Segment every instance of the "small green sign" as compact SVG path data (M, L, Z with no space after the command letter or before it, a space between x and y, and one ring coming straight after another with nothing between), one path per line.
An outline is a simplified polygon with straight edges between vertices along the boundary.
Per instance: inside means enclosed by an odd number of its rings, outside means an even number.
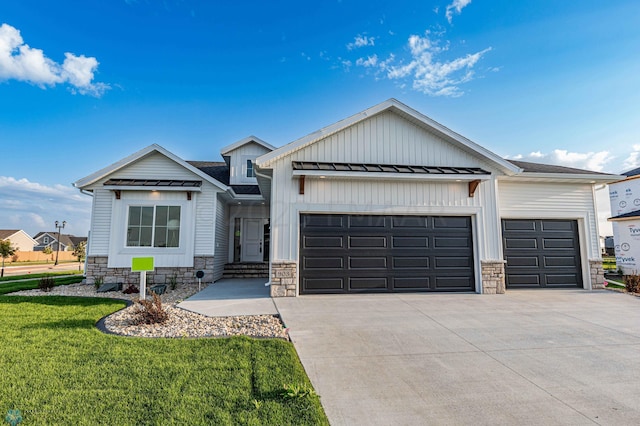
M132 261L131 272L154 271L154 257L133 257Z

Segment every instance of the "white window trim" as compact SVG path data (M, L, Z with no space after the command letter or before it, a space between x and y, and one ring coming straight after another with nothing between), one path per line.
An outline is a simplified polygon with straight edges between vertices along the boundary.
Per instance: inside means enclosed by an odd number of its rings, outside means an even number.
M126 211L125 235L124 244L124 248L139 248L150 249L150 248L163 250L172 249L179 249L182 242L182 222L183 208L182 206L169 203L159 203L151 205L133 204L128 204ZM156 226L156 213L158 207L180 207L180 214L179 237L178 246L172 247L161 247L155 246ZM129 224L129 215L131 207L153 207L152 225L151 246L128 246L128 238L126 234L128 232Z

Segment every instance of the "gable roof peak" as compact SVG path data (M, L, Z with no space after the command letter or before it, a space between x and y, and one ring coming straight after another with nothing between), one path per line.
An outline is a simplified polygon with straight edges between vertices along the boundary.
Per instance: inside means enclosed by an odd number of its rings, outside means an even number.
M221 150L221 155L223 156L236 149L242 146L250 143L254 143L261 146L269 151L272 151L276 149L276 147L253 135L250 135L242 139L224 147Z

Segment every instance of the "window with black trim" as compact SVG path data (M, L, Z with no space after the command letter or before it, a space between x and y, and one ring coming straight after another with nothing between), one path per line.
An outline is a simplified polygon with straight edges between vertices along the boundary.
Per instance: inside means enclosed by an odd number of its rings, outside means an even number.
M249 179L250 178L256 177L255 172L254 166L252 162L252 160L248 159L246 160L247 168L246 175Z
M174 248L179 247L181 206L129 206L128 218L127 239L126 245L129 247L163 247Z

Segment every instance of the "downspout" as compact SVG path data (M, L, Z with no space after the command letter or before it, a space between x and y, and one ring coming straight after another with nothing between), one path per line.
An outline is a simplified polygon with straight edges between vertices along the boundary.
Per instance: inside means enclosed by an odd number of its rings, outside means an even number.
M270 245L269 250L269 276L268 281L264 287L271 286L272 268L272 263L271 258L273 255L273 239L271 235L269 242ZM259 168L257 166L253 168L256 174L256 175L269 180L271 185L271 189L273 189L272 184L272 177L259 172ZM271 215L271 202L269 202L269 228L272 224Z

